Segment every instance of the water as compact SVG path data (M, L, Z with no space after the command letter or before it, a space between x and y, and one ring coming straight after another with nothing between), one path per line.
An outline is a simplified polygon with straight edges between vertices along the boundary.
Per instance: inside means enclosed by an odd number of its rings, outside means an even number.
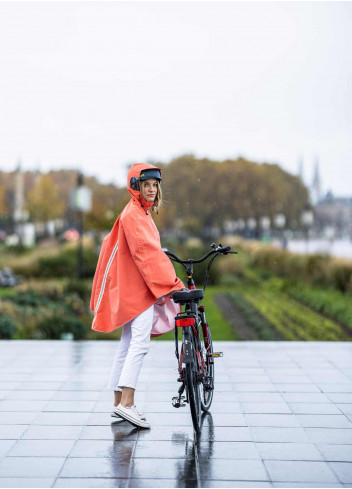
M304 240L289 240L287 248L290 251L298 253L327 253L333 256L352 260L352 241L347 239L343 240L337 240L315 239L310 239L308 242Z

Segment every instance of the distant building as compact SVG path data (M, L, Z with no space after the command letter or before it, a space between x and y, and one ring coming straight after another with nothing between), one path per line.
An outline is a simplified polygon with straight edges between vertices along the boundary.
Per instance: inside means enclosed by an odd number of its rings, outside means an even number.
M315 207L315 223L317 230L325 234L330 234L330 237L348 237L352 238L352 197L334 197L330 190L325 196L319 200Z
M313 206L317 204L323 196L322 187L322 180L320 175L319 160L317 156L315 161L313 174L311 182L306 182L304 175L304 161L301 155L298 160L298 173L297 171L298 176L301 180L307 187L309 191L310 199L311 203Z
M318 235L326 237L330 239L348 237L352 238L352 195L349 197L335 197L330 190L324 194L322 188L322 182L319 165L318 156L315 161L313 176L311 184L306 184L309 190L310 198L312 204L314 208L315 219L314 220L314 228ZM304 184L304 170L303 159L301 156L298 161L298 175Z

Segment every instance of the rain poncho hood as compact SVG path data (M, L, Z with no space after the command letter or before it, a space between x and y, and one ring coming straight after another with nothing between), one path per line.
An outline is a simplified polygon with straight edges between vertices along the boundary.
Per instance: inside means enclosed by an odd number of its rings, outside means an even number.
M184 288L184 284L176 275L172 264L167 256L161 249L160 236L149 209L155 203L146 201L138 190L133 190L130 186L131 177L139 177L142 170L154 168L161 169L149 164L138 163L133 165L128 173L127 186L131 199L116 220L111 230L103 240L93 281L90 306L94 313L92 325L93 330L104 332L110 332L124 325L154 304L154 317L151 335L156 336L168 332L174 328L174 318L181 309L179 304L175 304L170 297L170 292Z

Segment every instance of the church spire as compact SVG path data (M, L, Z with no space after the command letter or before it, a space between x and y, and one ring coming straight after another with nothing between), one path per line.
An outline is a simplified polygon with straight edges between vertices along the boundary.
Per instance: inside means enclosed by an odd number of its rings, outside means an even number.
M319 160L318 155L315 159L313 177L311 189L312 203L315 204L320 200L321 196L321 181L319 164Z
M304 164L303 157L301 154L298 158L298 176L304 184Z

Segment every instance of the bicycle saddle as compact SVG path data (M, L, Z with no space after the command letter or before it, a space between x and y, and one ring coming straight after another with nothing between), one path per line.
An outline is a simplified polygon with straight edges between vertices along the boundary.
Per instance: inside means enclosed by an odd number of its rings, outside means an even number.
M204 291L201 289L194 289L192 290L188 290L177 292L173 294L172 298L175 303L185 304L185 303L193 301L198 302L204 297Z

